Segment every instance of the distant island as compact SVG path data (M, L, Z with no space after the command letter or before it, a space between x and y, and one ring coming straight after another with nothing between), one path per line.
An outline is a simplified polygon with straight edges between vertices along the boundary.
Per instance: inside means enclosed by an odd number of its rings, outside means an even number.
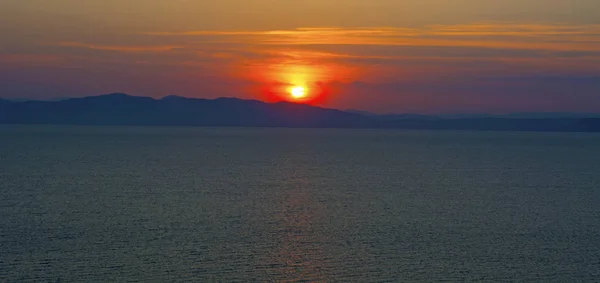
M66 99L57 101L15 101L0 99L0 124L52 124L75 125L135 125L158 126L200 126L223 127L280 127L303 128L360 128L458 130L530 131L600 132L600 120L599 116L581 117L577 115L535 116L529 117L522 115L500 117L494 116L437 116L415 115L377 115L359 111L343 111L287 102L268 103L256 100L246 100L234 98L199 99L176 96L169 96L159 99L116 93L105 95Z

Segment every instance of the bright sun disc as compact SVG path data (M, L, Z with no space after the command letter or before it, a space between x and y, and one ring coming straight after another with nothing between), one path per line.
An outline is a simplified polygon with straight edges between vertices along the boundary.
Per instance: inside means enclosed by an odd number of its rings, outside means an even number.
M296 86L296 87L291 88L290 92L292 97L297 99L302 98L306 96L306 92L305 88L300 86Z

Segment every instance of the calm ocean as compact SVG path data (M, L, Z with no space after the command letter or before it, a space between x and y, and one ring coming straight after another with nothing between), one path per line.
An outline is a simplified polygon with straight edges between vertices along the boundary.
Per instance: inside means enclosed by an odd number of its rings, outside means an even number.
M578 133L544 133L290 129L31 126L0 126L0 282L410 282L479 281L598 282L600 278L600 134Z

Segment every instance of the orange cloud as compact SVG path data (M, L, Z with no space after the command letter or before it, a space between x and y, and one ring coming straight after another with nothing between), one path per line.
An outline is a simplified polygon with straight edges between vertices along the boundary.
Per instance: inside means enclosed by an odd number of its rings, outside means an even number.
M600 50L600 25L546 25L532 24L528 25L508 24L471 24L467 25L439 25L416 28L381 27L369 28L301 28L290 30L251 31L194 31L172 32L151 32L146 35L161 36L210 36L212 41L246 44L269 45L370 45L395 46L469 47L507 49L541 50L558 51L593 51Z

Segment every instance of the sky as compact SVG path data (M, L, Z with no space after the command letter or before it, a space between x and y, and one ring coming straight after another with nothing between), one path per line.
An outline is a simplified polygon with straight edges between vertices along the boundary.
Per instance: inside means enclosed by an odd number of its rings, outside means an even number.
M523 112L600 112L600 3L596 0L513 0L493 1L469 0L200 0L1 0L0 9L0 98L50 99L96 95L117 92L160 98L169 95L203 98L232 97L269 101L290 100L333 108L364 110L379 113L500 113ZM304 87L306 98L293 100L289 91L295 87Z

